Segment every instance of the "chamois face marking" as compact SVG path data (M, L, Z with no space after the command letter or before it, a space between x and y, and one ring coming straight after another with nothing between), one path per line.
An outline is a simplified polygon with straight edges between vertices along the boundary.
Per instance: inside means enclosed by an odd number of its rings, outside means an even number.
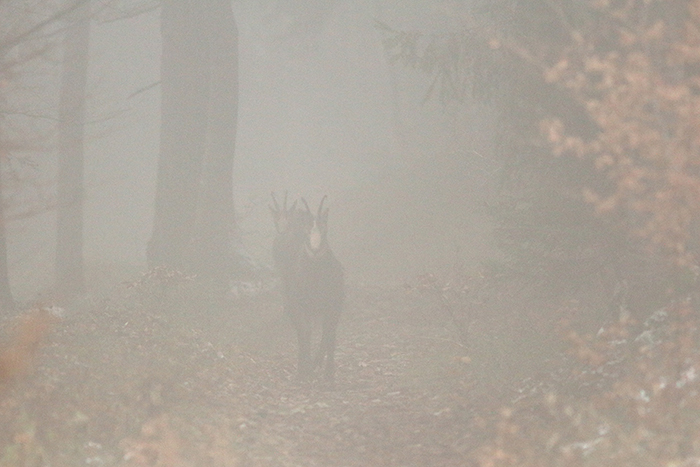
M322 240L322 236L316 220L315 219L310 232L309 233L309 246L311 250L318 250L321 246Z

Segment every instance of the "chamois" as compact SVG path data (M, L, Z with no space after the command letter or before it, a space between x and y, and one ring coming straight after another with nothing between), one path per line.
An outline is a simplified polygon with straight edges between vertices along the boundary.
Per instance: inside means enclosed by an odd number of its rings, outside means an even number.
M323 207L326 196L322 199L315 217L306 202L302 197L306 210L296 209L296 202L288 209L286 193L284 203L281 207L272 194L274 206L270 206L277 232L273 245L273 257L282 282L283 292L283 305L285 312L289 316L296 331L298 340L298 377L301 381L310 379L315 369L323 367L324 379L332 381L335 373L334 355L336 343L336 330L345 299L344 280L344 272L342 266L329 247L327 237L328 209ZM321 321L322 332L319 349L314 360L311 359L311 339L314 323Z

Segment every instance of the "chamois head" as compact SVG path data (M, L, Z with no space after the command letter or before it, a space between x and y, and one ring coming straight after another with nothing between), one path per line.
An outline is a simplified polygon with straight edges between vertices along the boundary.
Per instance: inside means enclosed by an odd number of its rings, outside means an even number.
M327 232L328 208L323 208L324 202L327 197L325 194L321 201L315 216L313 214L304 198L301 199L306 208L307 215L310 221L307 225L306 245L306 252L311 256L317 256L322 254L328 249L327 236Z

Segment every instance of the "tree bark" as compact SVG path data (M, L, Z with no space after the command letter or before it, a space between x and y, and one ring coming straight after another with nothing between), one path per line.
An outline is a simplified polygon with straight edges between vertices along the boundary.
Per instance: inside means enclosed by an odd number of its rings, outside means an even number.
M58 292L67 296L84 292L83 234L84 172L84 135L86 88L89 54L90 22L90 3L83 0L77 0L81 4L72 11L69 18L72 22L66 29L64 39L63 72L59 108L58 140L59 152L57 227L56 252L56 287ZM67 0L66 8L71 8L76 0Z
M204 20L202 2L194 0L163 0L161 13L162 53L161 76L161 141L158 168L153 231L148 247L148 262L151 267L164 265L181 270L189 270L188 260L191 255L203 160L205 150L208 115L209 77L207 58L207 31L210 26Z
M7 257L6 221L4 211L4 204L2 200L2 176L0 176L0 308L4 311L14 310L15 304L11 291L9 280L9 273ZM7 156L2 150L0 146L0 167ZM1 146L3 141L0 141Z
M232 236L235 230L235 223L232 180L238 109L238 32L230 1L226 0L213 0L201 5L206 9L207 21L208 68L210 75L207 140L202 176L201 195L199 206L194 259L198 273L215 279L225 287L233 267L234 253L232 246Z
M3 139L2 126L0 126L0 308L3 311L9 311L15 309L15 304L12 295L9 280L9 271L7 257L7 249L6 220L4 210L3 189L2 166L8 155L6 146L7 142ZM4 118L2 110L5 105L5 101L4 97L0 92L0 125ZM4 52L0 49L0 71L4 60Z

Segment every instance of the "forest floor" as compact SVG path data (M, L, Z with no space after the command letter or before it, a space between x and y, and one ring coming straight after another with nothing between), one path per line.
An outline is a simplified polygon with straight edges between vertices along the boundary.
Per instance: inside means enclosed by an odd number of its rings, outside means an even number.
M213 306L206 301L171 306L177 296L166 299L147 297L143 283L121 284L106 294L88 296L67 308L42 345L32 374L0 394L0 465L203 466L468 466L471 453L488 435L483 427L504 401L503 395L482 388L471 374L469 357L448 317L404 288L367 287L351 289L347 308L338 331L337 374L334 386L322 381L299 383L295 379L296 340L274 290L230 301L230 306Z

